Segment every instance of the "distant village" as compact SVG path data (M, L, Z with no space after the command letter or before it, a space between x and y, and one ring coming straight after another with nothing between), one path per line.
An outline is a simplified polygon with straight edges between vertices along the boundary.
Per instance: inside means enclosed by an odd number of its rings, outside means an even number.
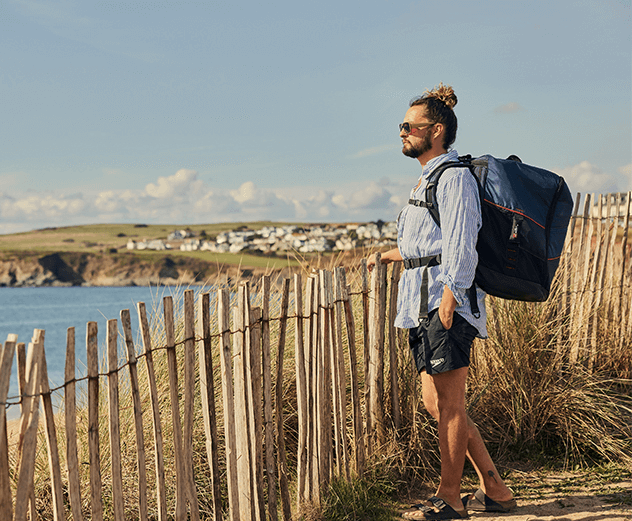
M166 240L160 239L145 241L135 241L130 239L127 244L127 250L159 250L206 251L218 253L233 253L272 254L277 252L296 251L303 253L341 251L350 250L363 246L377 247L395 245L397 238L396 223L378 221L374 223L354 224L335 224L267 226L255 231L246 227L219 233L214 240L200 236L196 237L190 230L176 230L169 234Z

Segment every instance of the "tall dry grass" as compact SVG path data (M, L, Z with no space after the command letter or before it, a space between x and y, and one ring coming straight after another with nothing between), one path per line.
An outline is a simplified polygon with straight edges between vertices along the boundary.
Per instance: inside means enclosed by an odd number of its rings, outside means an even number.
M604 460L632 463L632 382L623 377L629 368L631 345L629 339L622 339L626 325L622 322L619 329L605 318L600 323L598 337L607 358L599 357L592 366L584 356L572 362L569 356L573 346L584 333L570 329L571 318L559 304L564 286L559 284L549 302L537 304L488 299L490 339L475 342L468 388L468 409L501 468L512 465L515 461L530 461L537 465L576 466ZM385 402L388 442L374 454L369 471L387 472L398 487L433 480L437 474L439 458L435 423L422 406L420 382L409 355L406 332L399 331L396 338L402 426L394 431L387 398ZM161 406L166 469L167 500L171 512L175 503L175 470L166 356L161 303L156 301L151 320L152 340ZM121 371L121 427L125 510L128 520L137 518L137 474L132 402L129 385ZM290 479L294 481L296 473L297 420L294 363L294 322L289 320L284 364L283 403ZM313 269L330 269L343 263L348 269L347 281L352 285L359 373L363 374L362 321L359 258L352 260L343 255L302 261L303 282ZM212 509L210 473L206 453L198 384L196 380L195 422L193 438L194 472L202 517L210 516ZM145 362L141 356L139 364L144 415L146 465L150 491L155 491L154 450ZM101 386L101 451L105 516L111 515L111 492L106 386ZM50 489L44 442L40 439L36 478L37 503L43 519L51 518ZM81 444L79 455L84 513L89 514L88 444ZM176 335L178 359L183 360L183 314L181 292L173 297L177 328ZM217 344L214 340L215 393L219 411L218 430L221 438L223 434L222 401ZM275 375L279 321L271 322L273 371ZM79 439L87 439L87 409L79 409L78 414ZM275 293L271 307L271 317L279 317L280 294ZM156 516L155 494L149 493L149 506L152 517ZM351 493L336 480L332 494ZM253 305L260 305L258 287L252 284ZM621 291L621 299L631 299L630 285ZM216 315L212 314L211 332L217 333ZM608 314L605 304L590 313ZM60 421L59 439L60 447L65 443ZM215 292L211 291L211 310L215 305ZM227 493L225 481L222 486L225 506ZM136 350L139 355L143 352L139 338ZM345 351L349 345L344 331ZM120 356L125 359L121 341ZM386 372L392 370L386 360ZM225 459L220 452L220 465Z

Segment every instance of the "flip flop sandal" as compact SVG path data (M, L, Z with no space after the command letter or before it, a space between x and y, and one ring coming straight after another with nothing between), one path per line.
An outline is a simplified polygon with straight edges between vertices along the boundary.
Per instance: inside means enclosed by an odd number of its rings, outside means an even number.
M517 503L515 498L505 501L496 501L490 498L479 488L474 494L465 496L462 499L463 504L466 509L479 512L493 512L502 513L509 512L517 508Z
M442 499L435 496L432 496L428 501L432 506L423 503L412 507L415 509L403 513L402 516L404 519L415 520L444 520L463 519L468 518L467 510L458 511L453 508Z

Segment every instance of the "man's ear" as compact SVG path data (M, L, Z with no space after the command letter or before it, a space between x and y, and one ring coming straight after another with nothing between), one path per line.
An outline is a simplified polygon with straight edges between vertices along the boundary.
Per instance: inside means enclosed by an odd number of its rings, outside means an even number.
M434 126L432 135L434 140L435 139L436 139L443 134L444 128L443 124L441 123L436 123Z

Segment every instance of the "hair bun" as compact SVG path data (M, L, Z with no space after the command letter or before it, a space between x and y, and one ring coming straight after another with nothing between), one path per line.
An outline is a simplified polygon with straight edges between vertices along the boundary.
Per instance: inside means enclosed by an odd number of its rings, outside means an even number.
M444 85L441 83L433 89L425 92L423 97L428 98L433 98L438 100L445 104L448 108L453 109L457 103L457 98L452 87L448 85Z

